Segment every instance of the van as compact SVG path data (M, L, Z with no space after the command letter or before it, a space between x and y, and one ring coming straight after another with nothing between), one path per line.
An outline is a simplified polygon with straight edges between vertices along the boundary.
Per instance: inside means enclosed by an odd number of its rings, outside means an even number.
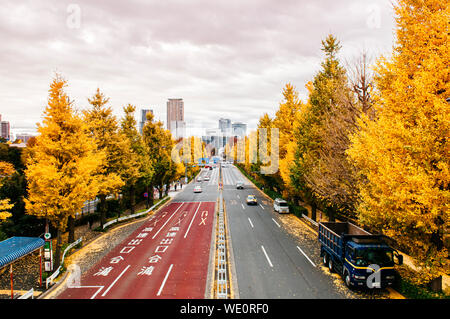
M274 200L274 211L278 212L279 213L289 213L289 208L288 204L285 200L278 198Z

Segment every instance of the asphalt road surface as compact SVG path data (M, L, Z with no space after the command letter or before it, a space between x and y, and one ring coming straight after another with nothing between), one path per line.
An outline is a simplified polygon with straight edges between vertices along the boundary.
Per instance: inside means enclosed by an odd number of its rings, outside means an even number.
M308 247L301 247L282 227L277 213L273 211L272 203L257 189L247 180L237 168L230 164L223 168L224 194L228 224L230 234L236 274L237 287L240 298L258 298L265 299L288 298L314 299L321 298L346 298L343 294L336 290L330 278L324 275L319 268L308 256ZM257 197L257 205L251 206L246 204L246 197L251 194ZM243 190L236 189L236 181L243 181L245 185Z
M82 275L79 285L73 285L62 292L57 298L62 299L139 299L176 298L185 299L194 298L198 299L208 297L208 276L211 252L215 208L217 196L217 186L204 181L203 193L193 193L193 185L202 183L192 183L184 188L172 201L141 226L86 273ZM212 172L207 171L203 174L211 175Z
M218 197L219 167L212 170L201 170L201 183L196 180L184 187L172 201L165 206L81 277L79 284L66 289L57 298L98 299L184 298L210 298L210 292L214 252L213 246L215 206ZM223 194L225 205L231 252L229 261L233 270L233 285L236 297L243 298L273 299L280 298L345 298L344 294L336 289L331 279L322 273L319 267L307 255L311 256L310 248L301 246L283 227L272 207L272 203L242 175L236 167L229 165L222 168L223 180ZM246 205L246 197L250 194L255 195L258 202L255 206ZM239 181L244 182L244 190L237 190L235 184ZM193 193L194 186L202 186L202 193Z

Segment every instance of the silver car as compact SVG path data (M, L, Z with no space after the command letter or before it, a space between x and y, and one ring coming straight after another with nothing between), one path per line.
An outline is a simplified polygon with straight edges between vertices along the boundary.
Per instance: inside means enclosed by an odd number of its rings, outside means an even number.
M284 200L280 198L278 198L274 200L274 211L278 212L279 213L289 213L289 208L288 203Z

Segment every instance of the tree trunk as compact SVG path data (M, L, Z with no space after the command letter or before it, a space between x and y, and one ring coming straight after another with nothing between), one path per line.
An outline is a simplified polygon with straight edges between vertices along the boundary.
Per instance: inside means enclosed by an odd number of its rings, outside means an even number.
M150 191L149 195L148 199L149 197L149 202L150 206L153 206L154 202L154 189L153 185L148 186L150 187Z
M71 243L75 241L75 218L71 216L69 216L68 221L68 228L69 232L68 235L68 242Z
M60 265L61 256L62 240L62 233L60 229L58 227L57 234L57 242L55 250L54 263L54 270L56 270Z
M327 208L329 209L325 210L327 211L327 214L329 218L330 223L331 222L335 222L335 214L334 209Z
M314 221L316 221L316 215L317 207L316 203L312 203L311 208L311 219Z
M101 228L103 228L103 226L106 222L106 209L107 211L106 202L106 195L101 195L99 196L100 202L100 218Z
M135 190L134 186L131 186L130 189L130 194L129 192L130 198L130 210L131 214L134 214L135 210Z
M170 189L170 183L168 184L166 184L165 196L167 196Z

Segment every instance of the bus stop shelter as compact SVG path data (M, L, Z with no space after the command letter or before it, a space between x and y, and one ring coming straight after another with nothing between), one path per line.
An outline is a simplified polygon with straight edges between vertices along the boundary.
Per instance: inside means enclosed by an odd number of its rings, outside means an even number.
M42 248L46 242L42 238L36 237L12 237L0 242L0 269L5 267L10 266L11 285L11 297L13 300L13 263L18 260L36 251L36 250L40 250L40 256L42 256ZM42 285L42 257L40 257L40 281Z

